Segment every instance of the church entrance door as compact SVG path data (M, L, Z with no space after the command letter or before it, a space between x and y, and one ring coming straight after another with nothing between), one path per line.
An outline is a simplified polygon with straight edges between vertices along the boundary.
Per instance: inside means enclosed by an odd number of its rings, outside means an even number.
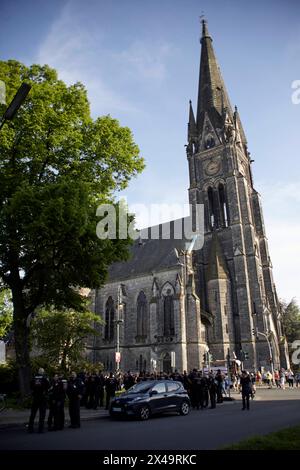
M168 373L172 372L171 371L171 357L169 353L165 353L163 357L163 372Z

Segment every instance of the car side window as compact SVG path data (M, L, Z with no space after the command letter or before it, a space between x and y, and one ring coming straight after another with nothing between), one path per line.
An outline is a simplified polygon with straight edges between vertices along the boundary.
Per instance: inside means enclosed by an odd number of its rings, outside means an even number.
M180 385L178 383L174 382L175 383L170 382L169 381L167 385L168 391L169 392L173 392L179 389L180 387Z
M157 391L157 393L162 393L166 392L166 388L165 383L159 383L155 385L152 389L152 391Z

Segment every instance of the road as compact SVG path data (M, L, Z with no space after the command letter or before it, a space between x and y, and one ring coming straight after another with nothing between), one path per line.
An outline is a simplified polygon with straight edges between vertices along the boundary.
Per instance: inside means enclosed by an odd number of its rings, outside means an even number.
M14 429L0 430L0 449L5 450L72 450L155 450L186 450L215 449L241 440L257 434L265 434L292 425L300 424L300 388L291 390L260 390L251 405L250 411L242 411L240 397L233 402L226 402L213 410L207 409L200 411L194 410L186 417L174 415L155 417L146 422L134 421L112 421L107 416L83 422L81 429L66 429L60 432L47 432L43 434L27 434L21 426Z

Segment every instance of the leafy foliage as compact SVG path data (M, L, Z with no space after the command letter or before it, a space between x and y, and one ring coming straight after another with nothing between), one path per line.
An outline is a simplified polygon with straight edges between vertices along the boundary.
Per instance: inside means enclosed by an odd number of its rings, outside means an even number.
M23 80L29 82L32 88L25 102L13 120L6 123L1 131L0 148L0 282L12 291L16 356L21 372L20 381L21 387L28 387L29 363L29 341L28 318L39 307L63 309L85 310L84 299L74 286L93 288L101 287L106 277L107 268L112 262L127 259L129 239L99 240L96 235L96 208L100 203L114 202L113 193L126 187L130 179L142 171L144 164L130 130L108 115L92 120L86 90L81 83L68 86L57 77L56 71L47 66L33 65L28 67L16 61L0 61L0 79L6 83L8 103L12 98ZM4 112L6 106L0 105L0 114Z
M88 311L82 312L77 312L73 310L57 311L59 310L41 310L34 320L32 326L32 336L37 348L41 351L41 356L49 366L62 370L73 368L77 363L81 361L87 340L90 335L97 335L99 331L94 327L101 322L100 317Z
M118 121L108 116L91 120L85 88L79 83L68 87L58 79L55 71L47 66L34 65L28 68L16 61L0 62L0 77L6 81L9 101L23 79L32 83L33 87L27 100L13 122L6 124L2 130L0 145L1 158L0 163L0 274L5 282L10 286L11 251L16 255L19 270L25 273L22 281L25 304L30 313L40 302L62 306L77 306L81 301L71 285L98 286L104 281L107 265L116 260L126 257L127 240L97 240L95 233L95 208L102 202L110 201L113 191L125 188L130 178L143 169L143 163L129 128L120 127Z
M10 291L7 289L2 289L4 290L0 290L0 340L5 338L12 326L13 318L13 311L11 295Z
M300 340L300 310L299 306L294 298L287 304L283 304L283 324L284 330L287 340L289 344L296 340Z

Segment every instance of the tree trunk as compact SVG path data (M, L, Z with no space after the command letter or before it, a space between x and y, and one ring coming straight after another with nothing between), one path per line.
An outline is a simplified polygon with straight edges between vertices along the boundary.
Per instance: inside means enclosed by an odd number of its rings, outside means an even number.
M14 312L14 334L15 346L16 360L18 368L19 380L19 386L22 399L23 398L30 393L30 383L31 373L30 360L29 329L27 326L27 318L24 306L23 299L22 289L20 285L14 285L16 286L11 286Z
M67 369L67 360L69 348L70 340L71 339L67 338L66 343L63 350L62 355L61 361L60 365L62 370L66 371Z

